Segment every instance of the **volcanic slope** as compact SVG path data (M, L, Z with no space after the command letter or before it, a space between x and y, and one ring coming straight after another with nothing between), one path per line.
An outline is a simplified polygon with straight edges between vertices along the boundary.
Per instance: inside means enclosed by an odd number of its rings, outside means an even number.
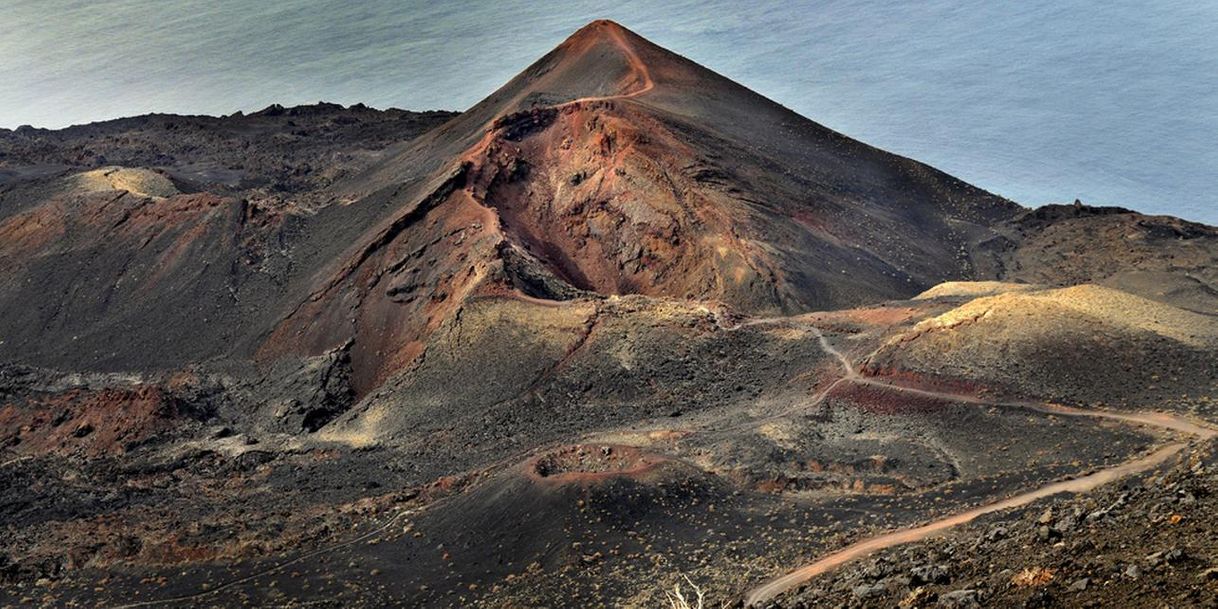
M1169 216L1148 216L1117 207L1092 207L1077 202L1073 205L1048 205L1021 213L1015 218L996 226L999 236L977 246L989 254L978 254L979 278L986 276L1058 286L1067 286L1088 283L1098 284L1198 312L1216 314L1218 308L1218 229Z
M352 358L357 386L364 392L418 356L427 337L471 295L515 291L547 299L567 299L583 294L636 294L719 301L747 313L789 313L911 295L942 280L971 276L970 243L994 236L985 226L1016 214L1018 207L916 162L885 153L832 132L613 23L601 21L586 26L488 98L444 126L408 144L366 174L339 187L354 208L388 198L396 209L315 278L316 291L282 321L260 351L265 358L301 350L314 354L354 338Z
M454 123L478 122L474 135L480 139L461 157L473 163L472 195L501 214L505 232L573 286L605 293L634 293L719 299L752 313L840 307L887 296L908 295L945 277L969 275L965 237L991 233L980 226L1015 213L1017 207L921 165L844 138L704 68L656 46L613 23L595 21ZM391 168L408 157L388 162Z
M320 104L290 108L274 106L253 114L222 117L147 115L51 131L26 127L0 131L0 308L0 360L62 369L123 372L173 369L211 359L245 360L296 293L306 293L313 270L337 255L374 220L375 208L338 209L328 188L339 176L364 170L390 143L409 140L453 117L453 113L422 113Z

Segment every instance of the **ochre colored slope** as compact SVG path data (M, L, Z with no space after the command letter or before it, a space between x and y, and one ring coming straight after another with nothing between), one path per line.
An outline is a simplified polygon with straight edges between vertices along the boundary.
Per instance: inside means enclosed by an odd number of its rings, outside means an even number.
M864 366L869 374L922 377L993 387L1028 395L1067 400L1100 401L1129 406L1186 403L1192 397L1212 391L1218 365L1218 319L1105 287L1083 285L1069 288L1010 292L977 298L894 335L868 358Z

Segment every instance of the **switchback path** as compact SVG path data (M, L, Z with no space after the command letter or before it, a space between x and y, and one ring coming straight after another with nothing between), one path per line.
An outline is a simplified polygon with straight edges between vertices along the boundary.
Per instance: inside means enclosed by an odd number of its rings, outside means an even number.
M625 40L620 29L610 26L609 33L614 42L621 50L626 57L631 68L643 86L631 92L605 96L593 96L580 98L558 105L563 106L596 101L633 98L644 94L652 90L655 86L649 69L629 43Z
M922 540L990 513L1023 506L1044 498L1061 493L1083 493L1127 476L1145 472L1162 464L1185 448L1189 443L1179 441L1165 445L1146 455L1082 477L1052 483L1034 490L996 501L919 526L900 529L861 540L783 575L749 591L745 597L745 607L757 606L817 576L850 562L887 548ZM823 347L843 365L844 376L834 383L853 382L950 401L999 406L1015 406L1060 416L1097 418L1113 420L1128 424L1146 425L1203 439L1213 438L1218 432L1204 423L1174 414L1148 411L1134 412L1118 412L1080 409L1060 405L1025 402L990 402L974 397L906 387L878 379L861 376L843 353L834 347L819 329L812 327Z

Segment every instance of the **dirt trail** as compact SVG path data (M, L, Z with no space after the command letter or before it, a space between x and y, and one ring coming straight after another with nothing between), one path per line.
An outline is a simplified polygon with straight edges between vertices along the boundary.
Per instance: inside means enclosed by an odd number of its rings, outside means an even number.
M624 38L620 29L614 27L609 30L609 35L627 58L627 62L642 86L630 92L599 96L590 96L573 99L550 107L557 110L584 103L635 98L644 94L654 89L655 85L649 69L631 45ZM481 139L459 157L460 162L472 162L482 157L497 136L494 124L502 116L496 116L484 125L484 133Z
M560 108L565 106L588 102L618 99L625 99L637 97L650 91L655 87L649 69L632 47L624 38L620 29L616 27L610 27L609 34L613 39L614 43L619 47L626 56L629 65L643 85L638 89L627 93L604 96L592 96L574 99L559 105Z
M770 581L748 592L745 598L745 607L757 606L810 579L880 550L925 539L989 513L1022 506L1059 493L1082 493L1127 476L1145 472L1163 463L1186 447L1187 442L1173 442L1134 460L1081 477L1054 483L919 526L902 529L862 540ZM845 355L831 344L819 329L813 328L822 346L842 364L845 375L830 387L843 382L856 382L924 396L953 401L998 406L1015 406L1060 416L1100 418L1131 424L1147 425L1204 439L1213 438L1218 432L1205 424L1182 416L1159 412L1117 412L1079 409L1060 405L1025 402L990 402L974 397L906 387L859 375Z
M745 607L756 606L816 576L827 572L843 564L866 556L882 549L925 539L952 527L966 523L982 515L1010 508L1019 507L1040 499L1064 492L1082 493L1126 476L1146 471L1164 462L1188 445L1182 442L1167 445L1144 457L1079 478L1054 483L1035 490L995 502L920 526L896 531L857 542L752 590L746 597Z
M0 469L1 469L10 465L27 460L33 459L33 455L27 455L15 458L6 461L0 464Z
M1202 439L1207 439L1218 435L1218 431L1204 423L1184 416L1154 411L1143 411L1125 412L1081 409L1058 404L1015 401L990 401L973 396L926 390L904 386L873 378L860 376L856 373L852 376L844 377L849 381L937 399L980 405L1021 408L1058 416L1098 418L1108 419L1130 424L1146 425L1195 436Z

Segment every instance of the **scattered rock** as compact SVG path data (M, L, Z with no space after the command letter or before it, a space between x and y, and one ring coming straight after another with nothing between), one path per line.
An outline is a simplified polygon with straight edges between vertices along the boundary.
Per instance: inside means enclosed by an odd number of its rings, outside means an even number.
M1037 523L1043 525L1048 525L1053 523L1054 519L1053 512L1052 508L1046 508L1044 512L1041 514L1037 520Z
M969 609L980 607L980 594L978 590L974 589L962 589L946 593L940 596L938 602L938 606L956 609Z
M890 575L893 571L891 563L883 560L872 560L862 567L862 574L869 579L878 580Z
M884 585L880 584L862 584L852 588L852 593L856 598L864 600L875 598L884 595L886 590Z
M939 565L923 565L914 567L910 571L912 585L937 584L948 583L950 580L948 567L944 565Z
M995 526L988 531L985 536L984 540L991 542L1004 539L1008 536L1008 531L1006 527L1000 526Z
M1061 538L1061 532L1047 525L1041 525L1037 530L1037 538L1041 541L1048 542L1055 541Z

